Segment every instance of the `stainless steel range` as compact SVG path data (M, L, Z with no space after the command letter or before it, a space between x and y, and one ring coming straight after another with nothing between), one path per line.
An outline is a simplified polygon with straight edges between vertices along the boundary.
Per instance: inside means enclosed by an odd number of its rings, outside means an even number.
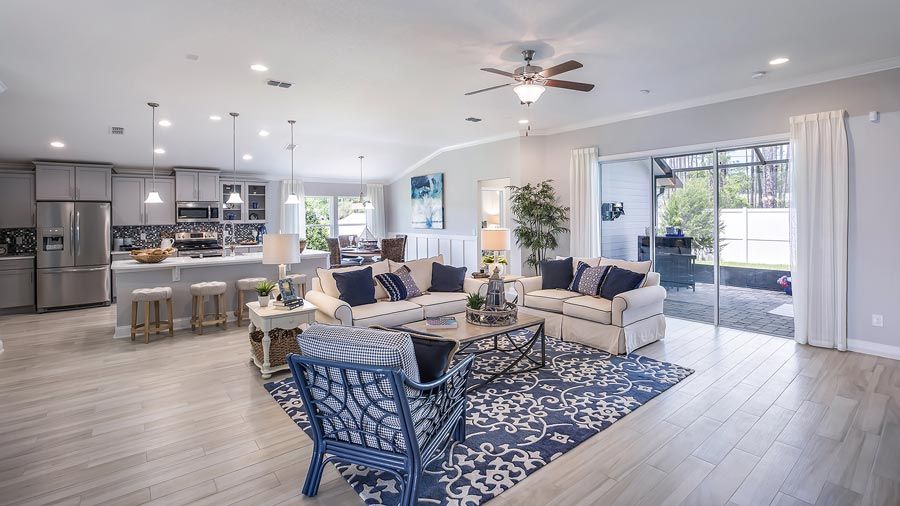
M218 240L218 234L214 232L179 232L175 234L174 246L178 251L178 256L183 257L201 258L210 257L220 257L224 255L224 251Z

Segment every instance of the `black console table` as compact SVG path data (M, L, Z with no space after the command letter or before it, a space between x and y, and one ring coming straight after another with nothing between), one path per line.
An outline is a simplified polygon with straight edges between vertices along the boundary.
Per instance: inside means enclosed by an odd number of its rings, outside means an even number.
M695 291L694 267L696 256L692 250L692 238L685 236L680 237L668 236L655 236L656 250L656 261L654 270L660 274L660 282L662 286L678 287L689 287ZM649 236L638 236L638 255L640 261L651 260Z

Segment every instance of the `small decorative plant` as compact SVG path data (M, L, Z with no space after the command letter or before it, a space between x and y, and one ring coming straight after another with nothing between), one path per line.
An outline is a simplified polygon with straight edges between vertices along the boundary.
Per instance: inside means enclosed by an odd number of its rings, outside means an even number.
M269 296L276 286L275 283L271 282L267 280L263 280L257 284L256 290L259 296Z
M495 260L493 255L491 254L487 254L482 256L482 263L486 265L490 265L494 263Z
M467 307L474 309L481 309L485 302L485 297L479 293L475 292L467 294Z

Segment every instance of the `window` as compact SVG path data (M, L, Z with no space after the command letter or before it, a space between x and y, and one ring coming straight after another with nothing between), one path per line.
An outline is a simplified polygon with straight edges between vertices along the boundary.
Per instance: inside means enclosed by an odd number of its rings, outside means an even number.
M328 251L326 239L332 235L332 197L322 196L305 196L306 216L306 228L307 248L319 250Z
M359 236L362 232L366 225L366 215L364 210L360 209L354 209L354 205L359 203L359 197L345 197L337 197L338 201L337 218L337 229L339 235L354 235Z

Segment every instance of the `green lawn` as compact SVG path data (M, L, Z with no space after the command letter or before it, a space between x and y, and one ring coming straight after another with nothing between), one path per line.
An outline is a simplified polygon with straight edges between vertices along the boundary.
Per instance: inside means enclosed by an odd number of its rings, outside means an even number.
M778 270L789 271L790 269L789 265L783 264L770 264L752 263L730 262L720 262L721 266L741 268L752 268L759 269ZM713 260L701 260L697 259L696 264L713 265Z

